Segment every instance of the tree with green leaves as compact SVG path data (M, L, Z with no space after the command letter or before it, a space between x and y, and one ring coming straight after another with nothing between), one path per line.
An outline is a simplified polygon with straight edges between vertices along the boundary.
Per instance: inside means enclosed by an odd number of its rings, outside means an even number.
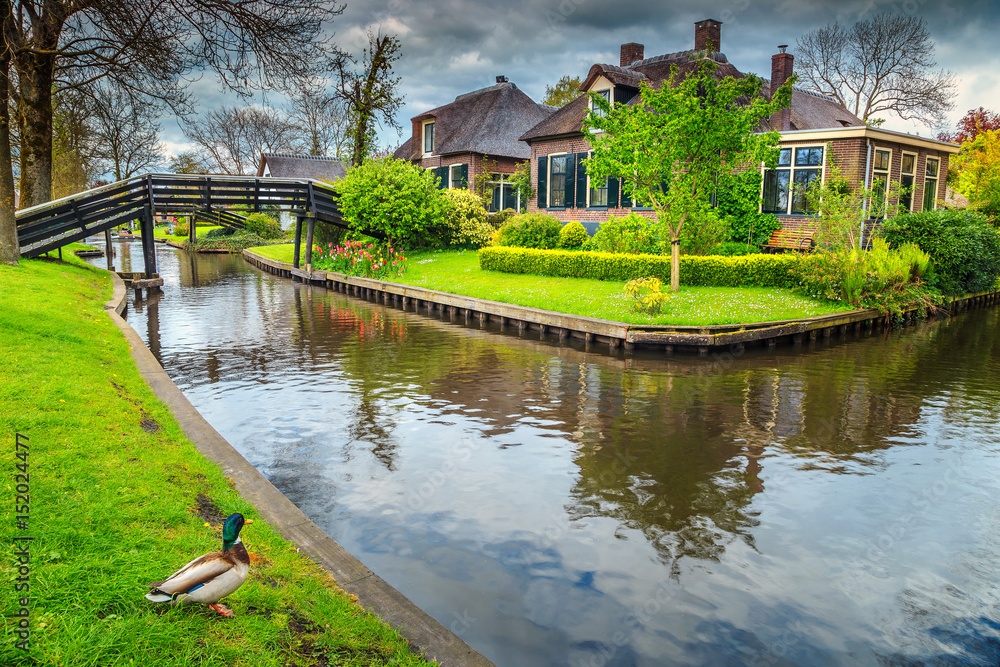
M341 58L336 62L339 78L338 85L338 96L347 112L350 124L348 133L351 146L351 165L358 166L377 149L376 125L383 123L399 130L395 117L403 101L398 92L400 77L393 77L393 63L400 58L401 48L399 40L396 36L369 33L369 42L360 64L349 58Z
M571 77L567 75L562 77L554 86L546 86L545 96L542 101L542 104L557 107L562 107L574 100L582 94L580 90L581 82L579 77Z
M976 135L965 140L962 144L961 152L953 158L952 165L954 188L967 198L973 207L996 221L1000 216L1000 129L980 130Z
M679 247L681 233L686 223L694 224L710 207L710 199L718 175L775 162L778 132L758 132L763 121L790 104L793 78L782 85L771 100L762 95L763 85L761 78L752 75L741 78L717 76L715 61L705 59L683 72L675 66L662 86L654 88L643 82L640 89L641 103L612 105L601 96L591 95L593 109L585 119L583 127L589 134L594 153L585 163L590 178L622 178L622 190L636 202L648 203L655 211L662 238L669 238L671 249L671 290L679 291Z

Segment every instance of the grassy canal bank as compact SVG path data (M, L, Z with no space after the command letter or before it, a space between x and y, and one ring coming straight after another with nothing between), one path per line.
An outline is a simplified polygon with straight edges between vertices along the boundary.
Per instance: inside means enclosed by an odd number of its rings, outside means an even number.
M243 538L253 560L248 581L225 601L237 615L227 620L200 606L176 608L154 605L143 598L147 582L162 579L194 557L220 548L222 519L233 511L257 519L256 509L238 496L217 465L204 458L184 435L166 406L158 400L139 375L125 340L103 309L113 290L108 275L78 261L24 260L19 267L0 266L0 423L8 508L15 503L17 463L27 463L31 494L22 526L7 520L2 533L9 550L0 567L9 594L3 596L4 641L0 647L0 664L103 665L418 665L429 664L412 654L404 639L342 591L328 575L260 519L243 530ZM22 574L11 546L15 537L30 536L30 592L12 593L14 580ZM16 648L20 596L29 596L30 651ZM15 432L29 437L27 461L16 457Z
M840 304L814 300L783 288L743 287L685 287L666 304L660 314L652 315L636 312L624 291L625 281L599 280L506 273L482 270L475 250L443 250L433 252L409 253L406 273L402 276L388 279L393 282L442 291L464 296L631 324L692 326L720 324L732 324L797 319L852 310ZM250 248L253 253L278 261L292 262L293 244Z

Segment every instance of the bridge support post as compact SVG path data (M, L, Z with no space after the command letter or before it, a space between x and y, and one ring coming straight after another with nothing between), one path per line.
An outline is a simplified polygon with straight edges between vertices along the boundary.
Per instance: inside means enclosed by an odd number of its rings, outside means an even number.
M105 239L105 247L107 262L107 267L108 271L114 271L113 252L113 248L110 228L104 231Z
M306 245L306 272L312 272L312 257L313 241L315 226L315 217L311 215L308 218Z
M300 265L300 251L302 227L302 216L296 216L295 233L293 256L293 268L298 269Z
M141 241L143 250L146 278L153 278L157 270L155 244L153 240L154 226L154 220L150 207L146 206L143 210L140 219Z

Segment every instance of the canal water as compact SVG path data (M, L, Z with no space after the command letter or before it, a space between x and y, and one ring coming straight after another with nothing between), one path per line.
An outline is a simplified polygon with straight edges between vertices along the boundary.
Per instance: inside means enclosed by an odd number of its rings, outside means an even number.
M325 531L383 578L499 665L1000 665L1000 388L1000 309L986 309L866 338L710 357L588 353L531 335L506 335L459 320L421 316L267 275L228 255L191 255L158 246L164 293L129 309L126 317L194 405L241 453ZM139 270L139 245L122 244L118 270Z

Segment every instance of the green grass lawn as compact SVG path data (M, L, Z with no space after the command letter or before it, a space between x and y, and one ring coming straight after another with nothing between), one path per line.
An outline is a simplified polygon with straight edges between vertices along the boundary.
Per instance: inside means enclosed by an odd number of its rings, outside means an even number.
M186 241L188 237L187 235L179 236L175 236L168 233L168 227L158 227L154 229L154 237L167 239L178 243ZM196 232L198 239L206 236L208 232L222 227L215 225L198 225L196 228Z
M147 582L163 579L192 558L221 547L219 519L236 510L257 520L256 510L236 494L217 465L203 458L138 374L125 340L102 308L112 291L108 274L75 259L64 263L52 259L24 260L18 267L0 266L0 428L8 516L0 532L9 552L0 564L0 577L8 588L1 602L5 641L0 644L0 664L89 665L244 665L249 666L426 664L409 652L406 641L335 586L331 578L261 520L243 529L243 539L254 560L249 581L225 600L237 617L224 620L201 606L175 608L152 604L143 598ZM16 603L12 590L18 571L12 546L14 535L31 535L30 588L31 652L15 649ZM15 433L30 437L30 509L27 530L15 529Z
M267 246L261 246L248 249L257 254L272 260L290 263L293 261L294 247L294 243L286 243Z
M410 253L406 274L392 281L472 297L584 316L636 324L695 325L749 323L800 318L850 310L837 303L816 301L782 288L681 287L681 291L670 300L660 314L653 316L635 312L624 292L625 282L502 273L480 269L476 251L447 251ZM292 262L292 244L250 249L256 253L279 261Z

